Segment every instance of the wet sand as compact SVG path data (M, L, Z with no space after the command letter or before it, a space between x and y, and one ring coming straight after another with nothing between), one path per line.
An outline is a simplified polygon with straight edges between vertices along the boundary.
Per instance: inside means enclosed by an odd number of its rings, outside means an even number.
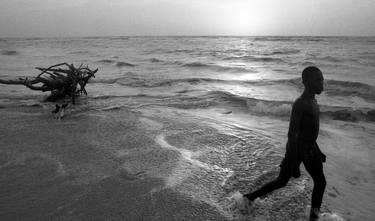
M206 110L199 112L181 111L171 108L147 108L136 110L121 108L108 111L72 111L61 121L52 118L48 108L34 107L0 108L0 200L1 204L0 217L5 220L239 220L239 214L230 208L231 203L228 197L236 191L245 192L258 187L277 176L278 166L284 154L285 132L287 128L287 121L275 120L272 125L260 118L247 116L248 121L241 121L241 116L234 117L223 110ZM343 125L330 126L323 123L320 141L329 159L325 167L328 184L323 206L324 211L337 212L348 220L368 220L372 217L374 178L371 158L373 151L365 150L369 158L360 164L356 163L356 159L346 156L347 151L338 152L341 130L336 129ZM290 181L286 187L259 201L255 206L256 220L298 220L304 217L306 207L309 203L312 186L312 181L303 169L303 176L299 179ZM361 136L369 142L370 138L347 129L345 133ZM364 153L355 156L363 160ZM351 166L347 164L349 158L353 161ZM348 143L342 146L347 148L352 144Z
M164 188L165 184L159 174L166 173L174 166L173 158L178 158L173 151L164 151L160 154L161 148L154 142L139 118L138 114L126 111L107 113L101 113L97 112L74 115L60 121L54 119L40 108L24 108L22 109L0 109L0 117L2 124L0 128L1 139L0 172L0 197L1 205L0 216L2 220L223 220L227 219L214 208L204 202L196 201L170 188ZM151 161L146 160L152 157Z

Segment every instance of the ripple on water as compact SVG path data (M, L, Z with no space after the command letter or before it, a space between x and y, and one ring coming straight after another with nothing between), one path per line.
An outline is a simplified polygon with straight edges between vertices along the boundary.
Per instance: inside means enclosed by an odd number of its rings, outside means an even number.
M159 146L166 150L173 151L179 155L179 159L170 173L165 179L166 187L175 189L197 200L203 201L214 207L223 214L229 217L233 215L231 211L228 210L230 202L223 200L229 192L240 189L244 185L243 180L249 180L276 165L267 162L266 158L268 157L268 161L273 161L275 156L271 150L274 148L274 144L268 138L255 133L236 130L232 129L231 133L221 133L216 129L209 127L202 127L191 126L187 125L180 125L176 130L156 135L155 141ZM266 165L258 165L259 158Z

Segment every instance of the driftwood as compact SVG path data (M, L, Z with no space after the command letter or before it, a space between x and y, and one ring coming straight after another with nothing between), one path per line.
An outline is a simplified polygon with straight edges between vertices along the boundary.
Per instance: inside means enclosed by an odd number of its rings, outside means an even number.
M71 101L74 105L76 96L82 95L83 94L87 95L87 90L86 92L85 87L91 77L95 77L94 75L99 69L93 70L89 69L88 66L83 66L82 64L78 67L74 67L74 64L61 63L45 68L36 67L37 71L38 70L42 72L36 77L31 79L27 78L20 78L17 80L4 80L0 79L0 83L4 84L23 85L33 90L37 90L45 92L50 90L51 94L47 99L47 101L53 101L67 97L71 97Z

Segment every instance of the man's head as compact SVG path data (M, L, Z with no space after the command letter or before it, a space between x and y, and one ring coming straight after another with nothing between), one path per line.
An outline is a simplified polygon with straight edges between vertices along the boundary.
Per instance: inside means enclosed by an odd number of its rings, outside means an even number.
M306 68L305 68L302 73L302 81L305 87L305 89L314 94L320 94L323 90L323 82L324 80L323 75L320 69L314 66L310 66Z

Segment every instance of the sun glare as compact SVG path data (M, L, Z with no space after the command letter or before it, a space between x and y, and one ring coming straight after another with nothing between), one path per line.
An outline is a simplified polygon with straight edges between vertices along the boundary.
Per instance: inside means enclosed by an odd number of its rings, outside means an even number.
M250 35L255 34L259 32L261 28L262 19L262 10L264 7L264 3L252 2L253 3L245 2L239 2L233 3L227 5L225 12L226 26L227 31L236 35Z
M232 19L234 20L233 25L234 31L238 34L245 34L249 32L250 30L251 23L250 16L243 14L239 14L241 15L237 15Z
M254 16L244 13L236 13L231 15L227 22L227 31L234 34L235 35L250 35L253 33L257 33L259 28L258 21L254 19Z

